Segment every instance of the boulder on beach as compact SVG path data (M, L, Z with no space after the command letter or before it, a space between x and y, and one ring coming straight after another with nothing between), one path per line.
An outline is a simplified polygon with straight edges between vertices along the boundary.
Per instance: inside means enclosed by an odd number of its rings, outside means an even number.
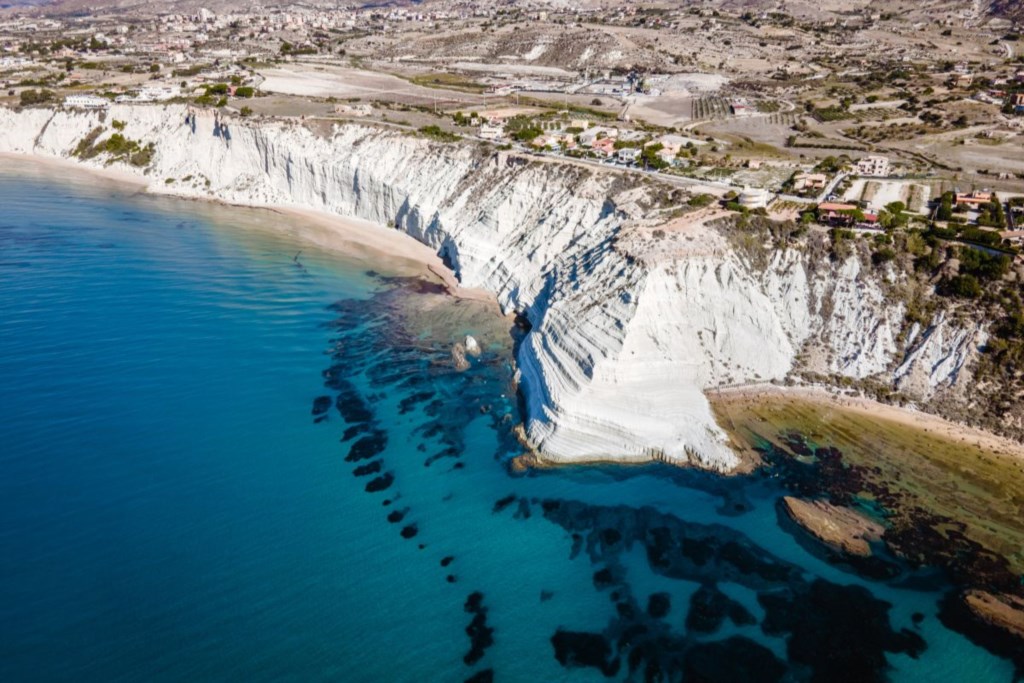
M451 353L454 365L457 371L461 372L470 368L470 364L466 357L467 351L465 346L460 341L453 346Z

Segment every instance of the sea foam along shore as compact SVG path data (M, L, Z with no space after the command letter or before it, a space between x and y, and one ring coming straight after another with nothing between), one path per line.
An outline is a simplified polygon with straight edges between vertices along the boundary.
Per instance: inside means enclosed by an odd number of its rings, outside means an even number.
M828 371L858 378L885 372L905 357L899 373L929 387L958 382L982 331L956 329L945 323L911 334L903 346L895 342L904 323L903 308L884 305L884 295L853 258L831 270L809 268L806 256L794 250L776 251L766 267L753 268L704 220L684 219L675 228L651 217L649 188L621 176L568 165L544 164L479 146L440 143L371 125L275 120L221 120L211 111L188 114L183 106L112 106L107 113L0 109L0 151L71 159L84 140L101 141L113 133L111 121L121 121L125 137L156 147L144 177L149 191L254 206L286 206L357 218L401 230L425 245L456 273L461 286L491 291L504 311L522 313L533 327L516 354L526 406L526 436L545 459L555 462L664 460L728 472L740 463L714 418L704 390L721 385L784 379L805 346L821 347ZM144 171L117 163L116 168L142 176ZM102 154L86 163L103 167ZM652 247L652 227L662 234Z

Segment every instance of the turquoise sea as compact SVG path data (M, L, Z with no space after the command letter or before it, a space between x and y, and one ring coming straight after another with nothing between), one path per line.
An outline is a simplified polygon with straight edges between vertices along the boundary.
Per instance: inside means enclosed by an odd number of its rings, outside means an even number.
M505 338L427 285L389 275L387 262L318 249L292 230L275 231L267 214L133 194L71 175L31 172L9 160L0 171L0 681L415 681L776 680L1011 681L1013 667L939 624L936 614L944 579L910 571L890 581L871 581L817 558L780 525L775 503L783 493L770 478L725 479L666 468L574 468L524 476L510 475L505 461L519 452L510 429L519 416L511 378L512 323ZM449 349L468 332L488 342L466 372L455 372Z

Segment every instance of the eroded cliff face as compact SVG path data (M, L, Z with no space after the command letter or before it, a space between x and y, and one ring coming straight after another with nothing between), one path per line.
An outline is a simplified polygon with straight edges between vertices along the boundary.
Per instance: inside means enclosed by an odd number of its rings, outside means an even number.
M922 395L963 383L985 331L959 327L941 317L926 329L905 330L903 305L886 303L883 284L854 257L837 266L809 262L812 256L798 248L775 250L766 267L752 267L711 224L712 214L687 217L665 224L644 208L644 188L627 189L622 177L572 166L527 160L470 146L435 143L399 132L358 124L313 130L300 122L231 120L219 127L212 113L200 112L187 124L185 107L114 106L106 113L0 109L0 151L69 158L90 132L102 127L98 142L113 133L112 121L122 121L126 138L155 144L155 155L145 170L117 164L148 178L150 191L253 205L283 204L357 217L404 231L433 248L449 262L464 285L491 290L506 311L524 313L533 325L516 358L527 408L526 433L542 454L555 462L660 459L726 471L739 463L712 414L704 391L721 385L785 379L798 367L856 378L878 376ZM84 163L103 165L103 155Z

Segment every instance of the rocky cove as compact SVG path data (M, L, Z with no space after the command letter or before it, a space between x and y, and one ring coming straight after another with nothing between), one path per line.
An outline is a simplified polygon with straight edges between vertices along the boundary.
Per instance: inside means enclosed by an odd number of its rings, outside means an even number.
M704 392L718 386L785 380L800 372L854 382L873 377L925 402L937 395L961 396L986 333L983 323L948 318L940 311L926 324L908 322L904 303L886 300L887 274L870 271L856 255L835 261L799 244L767 247L751 258L720 225L725 219L717 209L687 210L682 198L649 181L562 164L537 161L484 146L439 143L407 133L374 126L319 121L224 119L209 111L191 111L182 106L113 106L104 113L42 109L0 110L0 152L78 160L87 166L113 168L139 176L150 192L258 206L288 206L367 220L402 231L436 251L464 286L491 291L505 313L519 313L532 327L516 351L526 436L544 460L556 463L659 460L727 472L743 464L716 421ZM102 143L117 134L151 152L143 159L106 153Z

